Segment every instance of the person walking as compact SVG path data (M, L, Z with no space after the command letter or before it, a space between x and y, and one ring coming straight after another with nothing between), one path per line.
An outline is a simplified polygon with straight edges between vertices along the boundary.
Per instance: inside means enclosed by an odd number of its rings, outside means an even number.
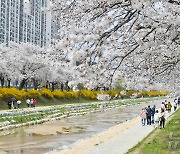
M165 110L165 106L164 102L162 102L161 106L162 107L160 108Z
M14 101L11 101L11 109L14 109Z
M177 102L178 106L179 109L180 103L180 97L179 97Z
M164 103L165 107L165 110L168 110L168 103L166 99Z
M17 102L17 107L19 110L21 102L19 99Z
M11 101L9 101L8 104L8 109L11 109Z
M30 107L30 100L29 97L26 101L27 107Z
M177 99L175 99L173 104L174 108L174 111L176 111L177 107Z
M37 103L36 99L34 99L33 102L33 107L35 108Z
M142 126L145 126L146 122L146 118L148 118L146 116L147 112L145 108L142 108L140 115L141 119Z
M151 121L153 125L154 123L154 115L156 110L156 106L154 105L151 110L152 110L151 113L151 120L153 121Z
M151 120L152 110L149 105L147 109L146 108L147 114L147 125L151 125Z
M170 102L168 102L167 109L169 114L171 111L172 106Z
M159 116L160 120L160 129L163 128L164 128L165 124L165 110L163 109L161 109L161 112Z
M154 124L155 128L158 128L159 126L159 114L157 109L154 115Z
M30 106L33 107L33 105L34 99L31 99L30 102Z

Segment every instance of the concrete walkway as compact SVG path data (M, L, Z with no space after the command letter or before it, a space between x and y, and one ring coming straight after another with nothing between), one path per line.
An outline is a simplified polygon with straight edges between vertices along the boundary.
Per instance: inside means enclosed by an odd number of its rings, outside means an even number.
M116 136L99 145L96 146L82 153L85 154L105 154L103 153L110 154L122 154L126 153L129 149L135 146L138 142L142 140L151 132L155 129L153 125L149 126L141 126L141 124L138 124L122 132ZM166 119L173 113L169 114L168 114L166 110Z

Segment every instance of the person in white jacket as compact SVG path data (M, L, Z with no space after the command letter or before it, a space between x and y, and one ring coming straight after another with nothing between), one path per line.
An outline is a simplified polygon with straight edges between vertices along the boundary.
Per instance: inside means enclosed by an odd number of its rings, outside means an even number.
M19 99L17 102L17 107L19 110L21 102Z
M30 107L30 100L29 97L26 101L27 107Z
M158 128L159 126L159 114L157 109L154 115L154 124L155 128Z

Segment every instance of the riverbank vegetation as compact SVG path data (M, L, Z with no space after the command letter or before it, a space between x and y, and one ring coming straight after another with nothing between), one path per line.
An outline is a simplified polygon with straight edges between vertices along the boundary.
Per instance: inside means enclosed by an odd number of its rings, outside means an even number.
M148 136L143 140L137 144L134 148L130 149L128 153L131 154L156 154L154 153L163 154L170 154L180 153L180 114L180 109L179 109L168 122L164 129L157 129L154 131Z
M122 93L122 91L118 90L109 90L102 92L98 90L96 91L85 90L75 91L66 91L56 90L52 91L43 87L41 90L31 90L27 91L23 90L19 90L15 88L0 88L0 101L1 101L0 105L0 109L6 109L7 107L7 102L9 102L12 97L22 101L21 107L25 107L26 105L25 100L28 98L33 98L37 99L38 103L38 107L39 106L56 105L73 103L77 103L82 102L80 103L86 102L90 102L97 101L97 95L99 94L103 94L108 95L113 99L126 98L130 98L135 96L136 98L145 97L149 97L164 96L168 94L168 92L166 91L145 91L139 92L132 90L126 91Z
M126 106L138 104L140 103L152 101L158 99L157 97L153 97L149 98L129 99L123 100L119 100L105 101L99 102L83 103L59 105L53 105L46 107L27 108L25 109L17 109L7 110L0 112L0 136L5 135L4 132L5 131L9 129L32 125L39 124L52 120L52 121L61 119L72 116L83 115L95 112L100 112L108 110L114 108L122 106ZM9 134L9 130L7 133Z

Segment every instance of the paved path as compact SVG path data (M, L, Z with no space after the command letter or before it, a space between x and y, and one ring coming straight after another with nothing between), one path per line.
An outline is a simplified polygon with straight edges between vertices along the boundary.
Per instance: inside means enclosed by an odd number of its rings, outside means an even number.
M97 146L90 150L83 153L84 154L105 154L103 153L112 154L123 154L127 152L128 150L129 149L134 146L146 136L155 128L152 126L146 126L142 127L141 125L135 125L135 126L130 128L125 131L124 131L118 135L103 143Z
M85 154L105 154L103 153L110 154L122 154L126 153L129 149L133 147L140 141L145 138L148 134L154 130L154 126L141 126L140 122L139 124L136 125L122 132L116 136L110 139L99 145L95 146L92 148L82 153ZM167 118L172 114L168 114L166 110L166 118Z

